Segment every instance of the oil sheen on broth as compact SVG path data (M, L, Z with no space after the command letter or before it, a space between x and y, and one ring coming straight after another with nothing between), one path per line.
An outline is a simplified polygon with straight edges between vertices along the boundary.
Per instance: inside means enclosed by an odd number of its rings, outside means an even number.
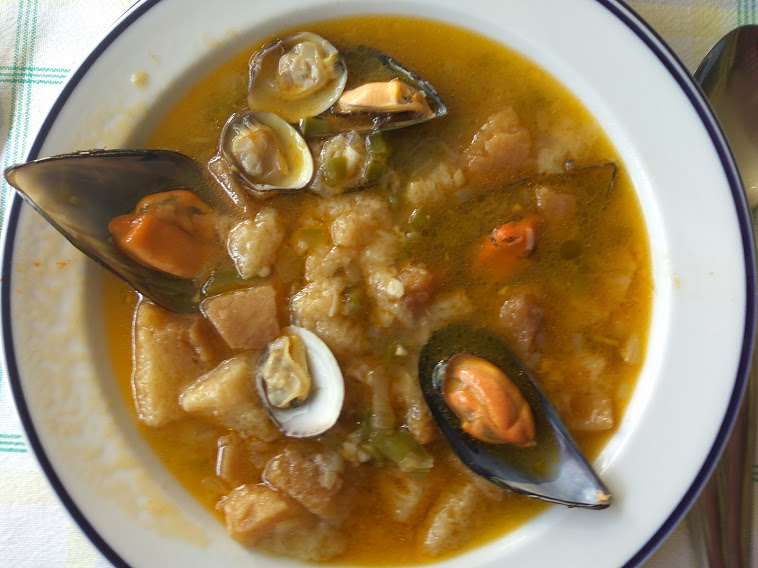
M133 403L141 386L132 384L132 322L146 321L178 335L155 343L184 344L193 323L173 321L166 313L135 319L136 294L109 276L104 288L109 345L119 385L142 435L178 480L222 522L239 513L219 505L239 486L260 487L262 471L283 465L304 473L301 485L329 477L318 495L291 481L288 498L302 513L302 519L284 512L275 524L258 532L230 526L233 536L256 548L310 560L357 564L401 564L427 562L453 555L502 535L546 508L545 504L500 490L463 468L439 436L418 391L415 367L419 350L431 331L452 319L464 319L494 331L519 354L534 373L586 456L592 460L617 426L643 360L651 297L648 248L640 211L625 170L598 124L569 93L538 67L494 42L448 25L398 17L359 17L301 26L328 39L339 49L364 43L382 50L432 83L449 109L448 116L383 135L392 151L381 183L328 199L304 192L264 199L259 205L274 211L285 234L268 274L252 280L255 285L272 281L277 291L277 315L280 326L296 321L319 332L333 350L346 376L346 399L338 425L317 438L261 440L208 413L184 411L178 401L198 376L167 377L164 387L170 418L149 426ZM222 126L231 113L246 109L249 56L266 42L262 40L210 72L174 104L146 143L146 147L178 150L205 164L216 153ZM536 246L517 268L492 275L476 261L478 241L509 221L536 223ZM370 428L378 412L388 413L392 428L407 434L433 458L433 466L405 472L371 445ZM315 300L302 307L294 297L309 300L307 289L340 300L324 312ZM498 134L484 150L472 142L482 127ZM387 296L384 278L404 284L405 299ZM335 224L358 233L334 247ZM613 161L619 168L611 189L608 168L583 169ZM486 160L502 143L508 151L492 165ZM236 353L222 345L215 356L219 361ZM224 342L204 336L206 352ZM568 160L576 175L563 175ZM349 227L358 218L365 226Z

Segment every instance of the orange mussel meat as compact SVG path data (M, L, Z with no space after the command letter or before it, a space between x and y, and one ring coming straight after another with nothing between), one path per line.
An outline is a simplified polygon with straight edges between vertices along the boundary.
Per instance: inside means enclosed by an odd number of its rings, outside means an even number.
M511 444L521 447L534 446L536 434L534 417L531 408L518 388L501 369L485 359L469 354L462 353L452 356L448 362L442 387L442 391L445 401L461 422L461 428L472 437L491 444Z

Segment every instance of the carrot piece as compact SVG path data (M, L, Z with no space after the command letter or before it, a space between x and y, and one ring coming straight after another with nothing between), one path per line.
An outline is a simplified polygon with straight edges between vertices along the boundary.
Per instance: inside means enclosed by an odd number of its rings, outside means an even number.
M132 213L111 219L108 227L115 245L136 261L148 267L183 278L191 278L201 274L213 256L215 249L213 240L215 233L212 209L193 193L186 190L173 190L147 196L139 202Z
M532 255L536 247L536 230L539 220L533 216L519 221L513 221L498 227L478 241L475 246L473 266L475 272L490 279L499 280L509 277L525 265L519 261Z

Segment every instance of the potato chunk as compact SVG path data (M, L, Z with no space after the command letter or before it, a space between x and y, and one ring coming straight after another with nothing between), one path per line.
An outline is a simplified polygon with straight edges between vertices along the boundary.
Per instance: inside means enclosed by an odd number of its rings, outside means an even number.
M483 503L484 495L472 482L451 493L443 494L430 512L431 522L423 542L423 546L427 552L437 555L456 548L464 541L475 522L477 512Z
M271 341L279 335L279 326L276 309L276 295L272 285L266 284L260 286L243 289L211 297L202 302L201 309L230 347L234 349L257 350L262 349Z
M269 418L267 413L254 386L255 358L248 354L243 354L227 360L199 378L185 389L181 396L181 406L185 411L210 418L222 425L248 436L253 436L266 442L279 438L281 434Z
M380 491L387 508L394 519L399 522L407 522L420 514L423 510L426 495L429 487L422 478L404 474L395 469L387 469L387 475L379 479L379 484L377 488Z
M232 537L248 546L254 546L273 554L287 556L306 561L325 561L343 551L345 544L345 537L331 524L322 520L303 509L297 502L287 495L263 484L259 485L248 484L235 488L220 504L220 509L224 512L227 529Z
M337 452L307 453L298 449L288 449L270 460L263 473L263 479L271 486L290 495L311 512L322 517L334 517L339 511L338 497L343 485L342 474L344 470L344 461Z
M143 300L137 308L134 324L134 370L132 378L133 393L139 419L144 423L153 427L162 426L180 417L183 411L179 404L179 396L182 390L199 376L209 370L221 356L220 341L207 323L201 316L176 314Z
M534 365L539 360L544 342L544 312L538 303L537 296L529 291L519 291L505 300L499 312L499 322L511 346L518 356L528 365Z
M464 151L463 158L467 166L469 173L478 174L499 170L503 171L516 170L528 160L531 152L532 143L530 131L526 129L518 115L513 108L507 107L489 117L487 121L479 130L474 137L469 147Z
M255 545L263 538L272 534L278 523L305 513L300 505L295 501L284 494L262 484L258 485L247 484L235 488L220 504L225 516L225 520L228 532L236 540L248 545Z
M269 450L273 445L253 437L244 438L235 431L218 438L215 470L216 476L229 487L237 487L247 483L260 481L260 477L264 466L273 454Z

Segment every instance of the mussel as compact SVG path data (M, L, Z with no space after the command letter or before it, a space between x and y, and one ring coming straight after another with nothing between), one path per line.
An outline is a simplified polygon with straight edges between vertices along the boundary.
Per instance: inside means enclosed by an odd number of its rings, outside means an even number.
M335 424L341 412L344 398L344 379L338 363L328 346L313 332L299 326L290 326L283 329L281 335L270 343L261 357L256 374L256 384L258 392L272 420L283 433L290 437L311 437L323 433Z
M330 110L312 118L300 120L300 128L306 136L326 136L337 133L354 131L361 132L381 130L393 130L423 123L447 115L447 107L431 84L384 52L368 46L361 46L344 51L343 57L349 73L346 87L337 102Z
M466 466L479 475L504 488L542 500L574 507L601 509L610 506L611 494L582 455L558 416L530 373L510 349L494 334L468 323L454 323L435 332L421 351L419 363L419 379L425 399L435 420L450 446ZM496 367L515 385L526 403L533 418L533 431L516 431L514 439L506 440L496 434L492 440L489 426L484 425L485 436L479 436L476 430L483 430L478 424L473 430L466 423L469 419L454 411L457 403L450 404L450 398L445 396L445 382L449 380L450 366L458 364L460 354L466 354L478 360L483 360ZM521 427L520 417L516 416L506 422ZM515 409L522 412L523 406L516 401Z
M221 193L213 193L204 181L202 169L194 160L177 152L162 150L95 150L55 156L12 166L5 171L6 179L24 198L35 209L77 248L124 280L143 295L169 310L181 313L196 312L200 298L200 288L192 278L181 277L150 268L132 259L114 245L109 229L109 221L134 209L138 201L147 196L174 190L188 190L199 196L211 208L223 210L229 207Z

